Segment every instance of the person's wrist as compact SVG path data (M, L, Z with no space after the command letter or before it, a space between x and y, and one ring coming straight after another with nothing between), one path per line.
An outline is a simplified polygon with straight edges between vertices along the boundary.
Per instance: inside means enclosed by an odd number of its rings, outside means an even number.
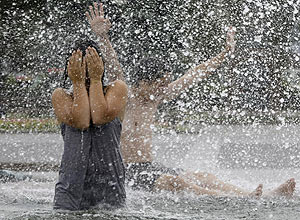
M86 86L85 85L85 80L73 80L73 82L72 80L73 86L82 87Z
M224 50L225 54L226 53L230 52L231 48L229 45L227 45Z
M225 48L222 52L223 56L228 56L226 55L230 54L230 48L226 47Z
M98 36L100 41L106 41L108 38L108 32L104 32L100 34L98 34Z
M101 84L102 85L101 79L97 79L99 78L95 79L90 79L90 83L93 84Z
M101 77L103 76L99 75L101 76L90 76L90 81L93 82L101 82Z

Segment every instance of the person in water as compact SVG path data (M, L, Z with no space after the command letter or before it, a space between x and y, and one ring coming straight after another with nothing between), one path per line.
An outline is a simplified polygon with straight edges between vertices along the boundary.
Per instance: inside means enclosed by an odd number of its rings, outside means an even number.
M117 80L111 83L107 87L103 85L104 69L104 64L97 44L89 39L83 39L76 42L72 53L68 58L65 73L71 81L73 86L72 91L68 91L62 88L56 88L52 95L52 103L56 117L61 124L61 131L64 143L64 148L59 175L59 179L55 187L54 205L54 209L69 210L79 210L88 209L99 204L115 206L123 206L126 196L124 185L125 179L125 171L123 162L120 151L120 138L127 99L127 86L122 80Z
M203 172L190 172L178 169L168 168L161 164L154 162L152 152L152 132L151 125L154 124L154 116L160 103L167 101L178 96L183 93L185 89L195 84L204 78L209 76L228 57L234 52L235 44L233 28L230 28L227 35L226 48L216 56L203 63L196 66L190 69L181 77L174 81L170 81L170 74L166 74L168 67L156 59L152 58L143 59L135 68L136 73L138 76L134 84L129 87L128 95L129 94L123 126L124 126L121 137L121 149L123 158L126 165L126 181L128 185L136 189L143 189L151 191L164 190L175 192L190 191L200 195L219 195L230 194L242 196L261 196L262 192L262 187L261 183L252 193L231 184L225 183L212 174ZM106 64L106 70L110 72L110 80L123 79L123 72L121 68L116 54L109 40L108 33L111 26L109 19L104 17L103 4L94 3L90 10L86 15L93 31L99 39L100 47L104 59ZM290 196L293 194L295 186L295 180L292 178L270 193L279 195Z

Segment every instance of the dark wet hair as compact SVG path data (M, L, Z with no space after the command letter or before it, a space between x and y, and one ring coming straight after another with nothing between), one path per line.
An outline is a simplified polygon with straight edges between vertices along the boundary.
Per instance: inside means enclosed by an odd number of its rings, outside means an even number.
M139 82L142 81L146 81L150 83L155 81L158 79L162 78L166 72L170 72L171 70L168 64L161 57L161 59L153 57L147 57L149 58L144 58L142 59L135 65L132 83L133 85L138 86Z
M79 40L77 40L69 47L65 65L64 75L64 79L62 85L63 88L69 87L67 85L67 79L69 78L68 74L68 70L67 70L69 58L71 57L72 53L78 49L81 51L83 56L87 55L86 54L86 50L88 47L92 47L95 48L101 58L101 54L100 49L97 43L94 41L85 36L81 36ZM105 71L105 68L101 80L103 85L104 85L103 83ZM86 80L89 86L89 82L88 71L86 71L87 76L87 80Z

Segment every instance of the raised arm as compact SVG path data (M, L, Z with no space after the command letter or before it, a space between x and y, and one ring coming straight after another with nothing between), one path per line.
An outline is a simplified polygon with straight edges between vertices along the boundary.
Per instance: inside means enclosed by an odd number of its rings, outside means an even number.
M82 52L78 50L73 53L69 60L68 67L68 74L72 82L73 86L73 97L65 92L62 88L59 88L54 91L52 95L52 103L54 110L55 114L59 121L73 127L80 129L85 129L89 127L90 119L90 109L88 96L85 84L86 72L86 65L85 58L82 59Z
M235 42L234 38L235 34L232 27L230 27L227 36L226 46L224 50L216 56L201 64L196 66L196 67L190 69L180 78L173 82L169 84L164 94L164 98L168 97L168 99L173 98L179 95L183 90L197 82L206 77L218 68L228 55L231 55L234 51L235 46Z
M120 64L116 53L112 46L107 33L111 27L111 24L108 18L104 18L104 14L103 5L102 3L98 4L99 3L94 2L94 7L90 5L90 13L86 11L86 15L90 24L92 29L97 36L99 40L99 46L101 51L105 66L106 71L108 72L109 80L110 82L118 79L120 80L124 80L123 71Z
M89 93L91 112L91 116L93 123L97 125L106 123L111 121L115 118L119 116L122 121L124 115L127 98L127 86L123 81L119 80L113 82L107 89L105 96L103 90L103 86L101 80L103 72L103 63L101 59L94 48L88 48L86 57L87 61L89 75L91 81Z

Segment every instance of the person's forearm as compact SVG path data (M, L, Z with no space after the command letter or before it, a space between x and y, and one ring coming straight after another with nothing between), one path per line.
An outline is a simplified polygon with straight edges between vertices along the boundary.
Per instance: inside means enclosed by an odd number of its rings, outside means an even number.
M89 93L90 105L91 117L94 125L95 124L101 124L105 121L103 119L105 118L108 106L103 93L103 86L101 81L99 80L91 80L90 88Z
M124 81L123 71L118 59L117 55L111 44L111 43L107 34L102 34L104 35L98 36L99 40L99 44L103 59L104 59L105 70L108 72L109 81L111 82L116 80L118 79Z
M190 83L195 83L204 78L205 78L217 69L224 61L228 53L228 52L225 48L223 51L214 57L199 65L189 70L187 74L186 79L183 83L183 87L187 87L185 86L192 84Z
M200 72L207 74L210 73L218 68L224 61L228 53L228 51L227 50L223 50L223 51L214 57L206 61L206 62L195 67L193 75L194 74L196 74Z
M210 69L214 70L220 66L224 61L228 53L228 51L226 50L224 50L216 56L209 60L204 63L207 64L207 71L210 71Z
M187 73L175 81L169 84L167 89L163 96L160 96L164 99L168 100L173 98L177 96L190 86L194 85L200 81L201 79L205 78L210 74L217 68L219 67L221 63L225 60L226 56L229 52L225 49L220 53L216 56L201 64L195 67L188 70Z
M85 84L86 83L82 82L80 83L73 83L73 94L74 96L72 110L72 123L75 127L80 129L84 129L89 127L90 119L90 108L88 96Z

